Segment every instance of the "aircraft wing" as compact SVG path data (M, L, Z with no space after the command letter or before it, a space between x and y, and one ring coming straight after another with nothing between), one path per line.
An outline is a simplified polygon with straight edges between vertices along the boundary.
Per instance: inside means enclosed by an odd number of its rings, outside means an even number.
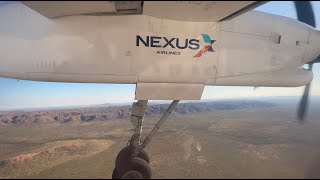
M210 22L214 22L232 19L261 5L268 1L22 1L22 3L46 17L49 18L55 18L64 16L92 14L95 15L131 15L142 14L149 15L154 17L174 20L185 21Z
M142 2L140 1L84 1L20 1L25 5L39 13L48 18L55 18L65 16L75 15L92 14L98 14L96 15L103 14L111 15L124 14L122 13L129 14L141 14L140 10L141 12Z

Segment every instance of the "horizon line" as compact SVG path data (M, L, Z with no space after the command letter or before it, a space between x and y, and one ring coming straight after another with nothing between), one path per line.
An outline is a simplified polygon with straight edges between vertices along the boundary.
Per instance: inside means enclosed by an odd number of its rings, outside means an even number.
M94 106L101 106L106 104L115 105L127 105L136 101L138 100L132 100L134 101L119 102L115 102L107 103L109 102L98 104L82 104L76 105L56 106L50 106L42 107L44 106L36 107L30 107L12 108L4 109L0 108L0 112L5 112L24 111L28 111L47 110L55 110L66 108L64 109L81 108L94 108ZM237 97L225 97L209 98L197 100L181 100L180 103L181 101L188 102L199 101L216 100L229 99L227 100L234 99L245 99L250 98L248 99L265 98L295 98L300 97L302 96L294 95L292 96L257 96ZM149 102L159 102L163 101L165 102L169 101L170 102L172 100L149 100ZM320 95L313 95L313 97L320 97Z

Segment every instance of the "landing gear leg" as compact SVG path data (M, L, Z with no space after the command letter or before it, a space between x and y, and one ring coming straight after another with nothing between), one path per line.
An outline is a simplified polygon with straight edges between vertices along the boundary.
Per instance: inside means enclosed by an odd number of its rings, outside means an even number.
M114 179L151 179L152 175L151 169L149 165L150 159L148 154L143 150L150 142L152 138L156 133L160 127L168 117L173 110L176 105L178 104L179 100L174 100L169 107L165 113L158 122L151 132L145 139L141 144L141 136L143 121L144 113L146 109L148 101L146 100L141 100L133 103L132 108L131 121L134 127L134 134L131 138L128 144L125 148L120 151L116 159L115 166L112 177Z

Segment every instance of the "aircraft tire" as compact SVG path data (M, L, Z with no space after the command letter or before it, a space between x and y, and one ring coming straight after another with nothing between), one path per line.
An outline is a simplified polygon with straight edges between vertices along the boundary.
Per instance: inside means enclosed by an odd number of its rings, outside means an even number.
M122 149L117 156L116 159L115 163L116 167L121 163L121 162L126 161L131 158L132 153L130 149L127 147L126 147ZM142 150L138 153L137 157L141 158L147 162L149 165L150 159L150 158L147 152L143 150Z
M117 168L115 167L112 174L112 179L119 179L120 178L119 175Z
M144 159L138 157L134 157L132 158L127 160L126 162L124 161L118 166L116 167L118 172L118 177L121 179L151 179L152 173L151 169L149 165Z

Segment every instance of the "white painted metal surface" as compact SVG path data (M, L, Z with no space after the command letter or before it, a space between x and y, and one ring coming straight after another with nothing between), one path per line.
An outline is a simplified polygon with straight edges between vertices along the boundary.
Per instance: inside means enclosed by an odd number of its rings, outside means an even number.
M0 27L0 77L43 81L91 83L103 83L138 84L136 95L136 99L182 99L200 99L204 85L243 86L254 86L289 87L302 86L309 83L312 79L312 73L303 70L302 65L318 56L320 51L320 32L311 27L292 19L260 12L252 11L228 21L218 22L190 22L164 19L143 15L109 16L78 15L49 19L18 2L13 2L0 6L0 23L4 25ZM184 93L175 93L179 90Z
M206 22L217 22L222 19L235 12L255 2L256 1L145 1L144 3L143 14L148 15L159 18L166 19L181 21Z
M24 4L41 14L49 18L64 16L68 15L81 14L95 12L107 12L111 13L116 11L115 7L113 2L109 1L42 1L23 1Z
M143 9L143 14L154 17L172 20L202 22L216 22L222 19L240 11L244 11L245 12L249 10L243 10L253 4L258 3L255 1L143 1L145 2L139 1L21 1L30 8L48 18L55 18L70 15L91 14L89 13L97 14L102 13L111 15L121 11L138 10ZM132 11L132 14L142 14L142 11Z
M204 89L204 85L202 84L193 84L173 83L137 83L135 98L137 100L148 100L152 99L161 100L178 100L182 99L187 100L196 100L201 99L202 94Z

